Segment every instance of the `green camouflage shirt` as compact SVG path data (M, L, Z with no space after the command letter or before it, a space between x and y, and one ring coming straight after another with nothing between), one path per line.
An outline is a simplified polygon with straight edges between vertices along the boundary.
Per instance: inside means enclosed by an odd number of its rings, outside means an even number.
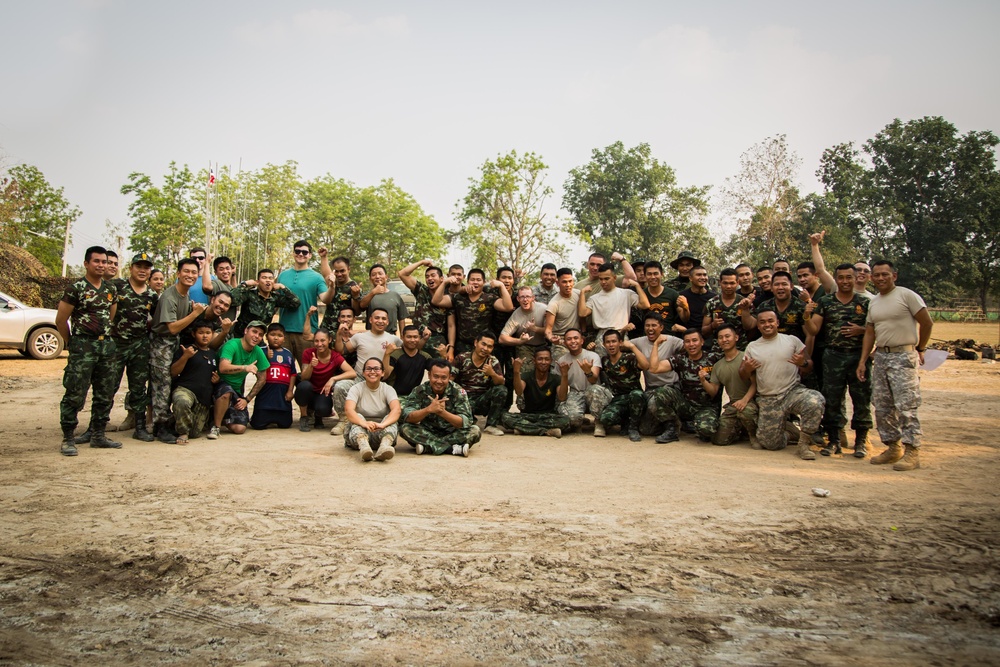
M706 303L704 309L704 315L712 319L717 315L721 317L724 322L734 327L738 335L737 349L744 350L749 341L745 330L742 323L742 309L738 306L743 297L735 296L733 303L729 306L725 306L720 294L709 299ZM692 323L692 326L700 327L702 323Z
M679 389L686 399L694 405L704 407L721 404L721 391L713 398L706 392L699 378L699 371L704 367L710 374L715 363L724 356L719 350L703 351L701 358L693 361L684 350L670 358L671 367L678 374L680 382Z
M492 316L495 303L499 297L484 291L476 302L470 300L467 294L455 294L451 296L452 302L456 315L457 340L472 345L477 335L486 330L491 330Z
M74 310L69 319L69 326L71 335L91 336L105 336L111 333L111 307L117 303L118 297L117 289L111 282L102 280L100 287L95 289L84 277L68 286L61 300L73 306Z
M275 313L280 308L295 310L299 308L301 303L298 297L287 288L273 289L268 298L264 298L256 288L249 288L240 286L232 289L231 293L233 307L240 307L239 315L231 331L232 338L243 338L246 327L249 323L256 320L269 324L272 320Z
M453 369L454 381L464 389L470 396L479 396L494 386L493 380L481 369L488 363L495 372L502 375L502 368L497 358L492 355L484 362L483 366L476 366L473 359L473 352L469 351L458 355L454 360Z
M772 310L776 312L778 317L778 333L795 336L805 343L806 335L803 325L805 313L805 303L793 296L790 301L788 308L783 312L779 311L775 299L770 299L760 304L755 311L755 316L764 310Z
M631 351L623 350L617 362L612 362L608 355L603 355L601 359L602 366L601 371L602 383L616 396L624 395L634 390L642 390L640 380L641 372L637 364L637 358Z
M144 293L137 293L128 280L119 278L111 281L118 293L118 305L112 330L112 334L115 338L123 340L133 340L143 337L147 337L149 333L149 321L155 311L158 296L151 288L147 288Z
M467 428L475 423L466 392L456 382L449 382L443 393L443 397L448 399L444 408L450 413L462 417L462 427ZM418 386L408 395L402 398L400 423L404 423L412 412L426 408L437 395L432 389L429 380ZM449 432L454 431L455 427L442 417L436 414L428 414L421 423L438 432Z
M345 307L352 307L352 301L353 297L351 287L360 285L356 281L350 280L343 285L335 285L333 298L326 309L321 327L326 328L332 332L338 328L339 324L338 318L340 310Z
M447 337L447 319L450 313L449 309L432 305L432 293L426 284L417 282L411 291L415 298L415 306L411 316L412 323L418 326L422 336L425 329L429 329L432 335L438 335Z
M843 350L857 351L862 348L863 336L848 337L841 334L841 328L847 324L856 324L862 327L866 327L869 299L854 293L851 300L845 304L840 301L834 293L819 298L813 315L823 317L821 333L827 347Z

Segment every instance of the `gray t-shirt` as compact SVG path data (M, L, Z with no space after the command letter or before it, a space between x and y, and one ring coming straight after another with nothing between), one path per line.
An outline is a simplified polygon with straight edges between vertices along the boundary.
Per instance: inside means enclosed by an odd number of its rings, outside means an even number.
M672 370L666 373L653 374L648 370L644 370L643 375L646 390L667 386L676 385L679 381L679 377L676 372ZM658 360L669 359L676 354L683 351L683 340L675 336L668 336L666 341L660 344L658 350ZM651 366L656 360L649 357L652 353L653 343L646 337L635 338L632 342L647 358Z
M558 360L559 368L559 372L562 372L561 364L565 363L569 363L568 378L568 387L583 392L591 385L577 361L589 360L594 363L592 373L598 371L602 366L600 358L596 353L586 350L581 350L579 355L575 357L569 352Z
M385 331L395 334L398 329L398 323L404 321L409 315L401 296L395 291L390 290L384 293L374 295L370 301L366 311L368 317L377 308L386 310L389 318L389 323Z
M546 308L548 313L553 313L554 319L552 333L557 336L563 336L569 328L580 328L578 313L579 290L574 289L569 298L564 298L561 293L552 298Z
M793 355L806 347L797 337L779 333L772 339L760 338L748 344L744 355L760 362L762 366L756 370L758 396L782 396L800 382L798 367L789 361Z
M379 421L389 414L391 402L398 399L395 389L384 382L380 382L377 389L371 390L365 382L358 382L347 392L346 401L355 401L355 409L361 416L373 421Z
M354 366L358 377L363 377L363 368L365 361L374 357L381 361L384 357L385 349L390 342L402 348L402 340L394 335L385 332L377 336L370 331L355 333L349 341L357 353L357 361Z
M544 332L544 321L547 310L544 304L534 303L531 311L526 311L520 307L513 312L502 330L501 334L518 338L525 332L525 325L531 322L540 329L528 340L520 343L526 345L539 346L546 343Z
M925 303L921 297L911 290L898 286L886 294L879 294L871 297L866 323L875 325L876 346L891 346L916 345L919 341L915 316L917 312L926 307Z
M176 286L171 286L164 289L159 298L152 322L152 332L166 339L178 340L179 335L170 334L167 324L187 317L192 311L191 302L187 295L182 295L177 291Z

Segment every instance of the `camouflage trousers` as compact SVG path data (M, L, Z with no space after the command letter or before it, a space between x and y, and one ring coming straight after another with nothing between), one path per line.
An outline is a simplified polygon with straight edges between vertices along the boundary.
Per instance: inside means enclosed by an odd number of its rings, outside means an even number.
M503 427L509 430L516 430L526 435L538 436L545 435L546 430L555 429L569 429L570 421L568 417L555 413L542 412L538 413L508 413L503 414L501 421Z
M211 407L199 403L193 392L184 387L176 387L172 394L172 406L176 424L176 431L178 435L187 435L191 438L197 438L204 429L211 416Z
M645 408L639 422L638 430L641 435L658 435L664 430L664 424L659 421L654 413L654 405L653 403L656 392L660 387L645 390L644 394Z
M403 423L399 429L399 435L413 446L421 443L430 454L439 455L450 453L453 445L461 445L466 443L473 445L481 440L481 430L475 424L467 428L455 428L444 430L439 430L422 423L417 424L411 423Z
M347 394L354 385L364 381L364 378L357 378L342 380L336 382L330 394L335 414L344 423L346 429L347 419L345 409L345 405Z
M60 423L64 434L71 434L78 424L78 413L83 408L88 390L93 389L90 423L91 427L103 428L109 419L115 392L115 342L109 337L101 338L73 335L67 346L69 356L63 377L64 395L60 403Z
M787 447L787 435L785 423L790 414L798 415L802 432L812 435L819 429L825 405L825 401L821 393L807 388L801 385L797 385L783 395L765 396L759 395L755 398L758 406L757 437L763 449L778 450Z
M757 435L758 407L755 400L750 400L742 411L738 411L731 402L724 407L720 416L717 430L712 438L712 444L725 446L735 443L743 433L753 436Z
M499 426L502 417L507 411L506 399L507 395L507 389L505 385L494 385L481 394L473 396L472 393L468 395L470 408L473 415L486 415L486 426Z
M918 415L918 409L921 403L918 372L919 357L917 352L899 352L893 353L876 351L872 372L872 393L878 431L881 439L885 443L901 441L916 447L920 446L921 430Z
M637 389L622 395L614 396L604 409L596 416L599 422L605 426L620 425L623 431L629 428L637 429L646 406L646 400L642 391Z
M346 447L357 450L360 448L356 440L359 435L367 437L369 445L376 449L379 446L383 437L389 436L393 446L395 446L399 429L398 423L392 424L383 429L372 431L352 423L344 431L345 445Z
M872 389L872 364L870 359L867 365L866 379L863 383L857 377L856 370L862 351L844 351L833 348L826 348L823 358L823 386L822 393L826 402L823 423L825 431L833 438L847 423L844 397L845 392L849 392L853 406L851 425L852 430L870 430L873 425L871 411Z
M153 336L151 341L150 350L153 420L154 424L166 424L170 418L171 384L170 367L173 361L173 356L180 343L176 338L166 338L159 336Z
M719 422L719 406L715 403L708 405L699 405L687 399L677 387L665 386L656 390L651 403L655 418L662 423L671 423L678 419L694 423L695 432L700 439L706 442L710 440L718 428Z
M559 414L568 418L572 427L578 427L582 424L584 415L588 412L595 416L599 415L610 402L613 397L612 392L606 387L596 384L591 384L584 392L569 387L567 394L567 399L556 406Z
M150 403L149 395L150 367L150 339L146 337L141 337L131 340L115 339L116 347L116 364L114 385L117 390L120 386L123 376L127 375L128 387L128 392L126 396L126 409L138 415L144 415Z

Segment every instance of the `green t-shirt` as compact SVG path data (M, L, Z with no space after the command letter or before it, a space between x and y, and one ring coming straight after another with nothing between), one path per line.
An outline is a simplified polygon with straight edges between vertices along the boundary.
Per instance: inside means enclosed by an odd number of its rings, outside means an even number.
M249 351L244 349L242 339L231 339L224 344L219 354L219 360L228 359L233 365L240 366L255 364L258 371L265 371L269 368L270 364L262 348L255 346ZM227 374L220 373L221 379L231 386L236 392L242 396L247 372L243 371L237 373Z
M739 374L739 369L744 357L744 352L740 351L732 360L726 360L724 357L714 363L709 381L714 384L720 384L725 388L731 402L742 399L750 388L750 382L741 378Z

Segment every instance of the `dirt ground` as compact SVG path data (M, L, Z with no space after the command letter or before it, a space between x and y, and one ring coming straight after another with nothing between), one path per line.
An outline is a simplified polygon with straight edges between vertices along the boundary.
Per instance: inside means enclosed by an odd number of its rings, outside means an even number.
M998 517L1000 365L952 361L922 376L925 443L920 471L901 473L848 456L801 461L791 452L757 452L744 443L725 448L697 443L690 436L668 445L578 434L562 438L486 437L468 457L416 457L405 444L391 463L363 463L326 432L275 431L194 441L186 447L125 441L122 451L83 449L75 459L59 456L58 402L63 359L40 363L0 350L0 664L250 664L435 664L906 665L1000 664L1000 521ZM830 498L813 497L813 486L831 490ZM119 396L112 421L124 417Z

